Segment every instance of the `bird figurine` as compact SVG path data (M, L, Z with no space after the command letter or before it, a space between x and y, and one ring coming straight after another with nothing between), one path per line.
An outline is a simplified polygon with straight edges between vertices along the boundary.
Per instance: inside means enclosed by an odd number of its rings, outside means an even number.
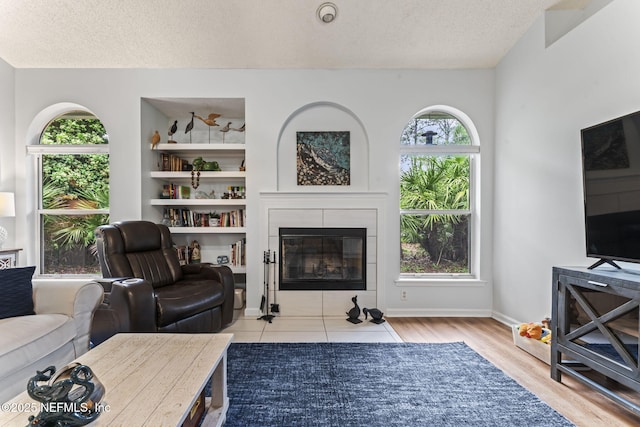
M222 115L214 113L210 113L206 119L200 116L196 115L194 116L197 118L207 125L209 129L209 142L211 142L211 127L220 125L216 122L216 118L220 117Z
M158 130L155 130L155 132L152 137L151 141L152 147L151 147L153 150L160 141L161 139L161 137L159 133Z
M239 128L230 128L231 130L239 132L244 132L245 130L245 124L244 124Z
M352 298L352 302L354 303L354 307L347 312L346 314L349 316L346 320L354 324L357 324L363 322L359 318L361 311L357 303L357 295Z
M369 309L367 308L363 308L363 312L365 316L365 320L366 319L368 318L368 314L370 314L372 318L370 321L376 324L380 324L385 322L386 321L382 318L384 314L383 312L376 308Z
M226 134L231 128L230 126L232 122L228 122L225 126L220 129L220 133L221 131L223 133L222 142L224 143L225 136Z
M220 126L218 125L220 124L216 123L216 119L221 116L220 114L212 113L211 112L206 119L200 116L196 115L194 116L197 118L207 125L210 126Z
M176 119L173 124L169 129L168 134L170 138L177 130L177 125L178 121ZM176 142L174 141L170 139L169 142Z
M187 125L185 129L185 134L190 133L192 130L194 126L194 121L195 113L193 112L191 112L191 119L189 123ZM190 143L191 141L191 133L190 135Z

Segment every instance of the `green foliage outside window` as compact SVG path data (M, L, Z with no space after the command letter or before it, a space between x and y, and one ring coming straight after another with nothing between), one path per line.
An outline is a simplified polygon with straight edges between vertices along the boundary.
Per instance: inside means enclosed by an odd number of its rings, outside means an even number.
M82 210L109 209L109 156L105 154L42 154L42 196L41 205L43 209ZM95 242L94 231L96 227L109 222L109 216L105 214L89 214L73 215L45 214L41 217L42 223L44 257L41 270L45 274L95 274L100 271L95 254ZM63 116L50 123L41 135L41 145L73 145L104 144L108 143L104 126L97 118L68 118Z
M84 196L93 199L93 195L108 194L109 176L109 159L107 154L92 154L88 155L69 154L43 156L42 170L44 185L51 184L55 189L71 198L76 198ZM72 145L107 144L106 132L101 122L97 119L81 119L59 118L50 123L41 135L41 144L48 145ZM43 204L43 208L50 209L47 205ZM108 207L108 198L106 203L104 207Z
M403 258L416 258L416 249L421 249L429 257L421 265L414 263L404 263L404 272L420 273L435 272L463 273L468 271L468 215L450 214L403 214L401 218L401 241L407 254L403 253ZM400 207L404 210L466 210L469 206L469 156L436 157L432 156L411 157L411 167L401 176L401 192Z
M46 145L75 145L98 144L108 144L105 128L99 120L94 118L81 119L77 118L66 118L62 117L51 122L43 132L40 143Z
M401 273L469 273L470 165L470 156L466 154L445 154L439 155L423 152L409 153L401 154L400 198L401 220ZM458 120L448 114L435 112L413 120L405 128L401 141L402 146L428 147L447 144L455 152L454 145L469 145L471 141L467 131ZM445 214L429 211L454 211Z

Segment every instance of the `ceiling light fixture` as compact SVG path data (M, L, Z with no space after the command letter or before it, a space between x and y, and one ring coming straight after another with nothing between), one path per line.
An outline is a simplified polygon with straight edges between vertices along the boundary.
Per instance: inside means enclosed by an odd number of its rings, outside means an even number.
M318 18L324 23L329 23L335 20L337 13L337 8L334 3L329 2L325 2L318 7L317 12Z

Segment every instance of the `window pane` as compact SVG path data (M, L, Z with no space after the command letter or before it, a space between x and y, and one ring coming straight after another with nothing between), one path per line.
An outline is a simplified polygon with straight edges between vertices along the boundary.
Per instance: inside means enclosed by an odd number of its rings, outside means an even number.
M108 136L102 123L96 118L92 116L87 117L87 113L81 112L76 112L64 115L50 122L43 132L40 139L41 144L52 145L61 145L108 144Z
M466 155L434 156L401 155L400 208L404 210L469 210L470 157Z
M79 153L89 145L108 144L108 136L102 123L89 112L75 111L63 115L51 121L43 131L40 138L40 144L48 146L40 155L39 170L41 184L39 208L46 210L84 210L78 215L59 215L59 212L40 212L40 274L55 274L66 275L70 274L91 275L99 274L100 270L94 244L94 231L97 226L109 223L109 215L90 212L94 210L107 210L109 206L109 154L94 153L88 154L73 154L77 146Z
M77 155L70 154L62 154L58 155L42 155L42 209L106 209L109 205L109 156L105 154Z
M470 215L423 215L403 214L401 218L401 273L407 274L434 273L470 273L469 262L469 225Z
M96 253L94 231L97 226L109 223L109 215L42 215L42 229L43 251L41 270L42 274L100 274L100 268Z
M461 145L471 145L471 140L466 129L458 119L446 113L436 112L430 112L430 113L417 117L407 124L403 132L401 139L401 145L408 145L425 146L434 145L448 145L452 144Z

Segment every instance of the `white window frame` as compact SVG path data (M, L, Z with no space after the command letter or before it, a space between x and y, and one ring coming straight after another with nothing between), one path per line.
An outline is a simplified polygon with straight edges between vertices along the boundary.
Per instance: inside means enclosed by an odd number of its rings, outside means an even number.
M27 153L33 157L35 178L34 180L35 188L33 194L36 194L36 217L34 222L36 241L36 263L39 277L61 277L62 275L43 274L41 267L43 264L43 248L41 224L43 215L79 215L110 214L110 209L43 209L42 204L42 159L43 155L77 154L105 154L109 155L109 144L64 145L52 145L39 144L27 146ZM97 277L94 275L75 275L69 274L63 276L68 278Z
M469 228L469 273L400 273L397 283L407 284L411 282L421 282L451 280L460 282L479 279L480 275L479 269L480 265L480 235L479 206L480 170L479 166L480 160L480 148L479 137L476 129L468 116L462 112L449 106L439 105L426 108L422 110L410 119L414 120L428 114L437 112L447 114L455 118L465 127L471 141L471 145L405 145L400 140L399 160L403 155L427 156L469 155L469 209L461 210L411 210L399 209L399 219L402 215L411 214L418 215L441 214L453 214L470 215Z

